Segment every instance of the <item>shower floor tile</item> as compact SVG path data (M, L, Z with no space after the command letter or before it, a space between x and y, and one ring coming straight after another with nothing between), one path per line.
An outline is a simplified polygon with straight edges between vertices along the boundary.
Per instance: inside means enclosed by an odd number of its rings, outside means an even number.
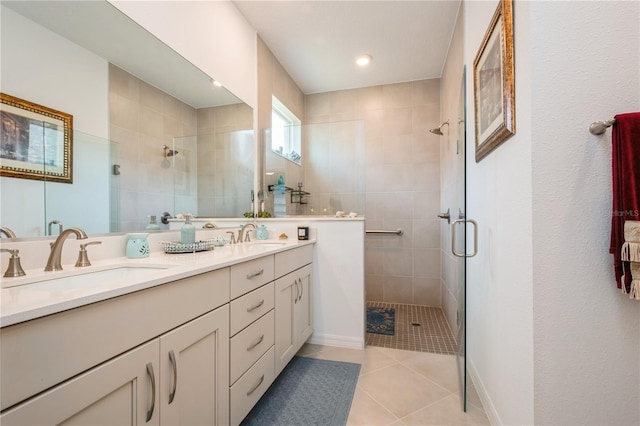
M457 350L457 345L443 312L441 308L423 306L370 301L366 303L368 307L395 308L395 335L387 335L366 333L365 344L373 346L414 351L454 355Z

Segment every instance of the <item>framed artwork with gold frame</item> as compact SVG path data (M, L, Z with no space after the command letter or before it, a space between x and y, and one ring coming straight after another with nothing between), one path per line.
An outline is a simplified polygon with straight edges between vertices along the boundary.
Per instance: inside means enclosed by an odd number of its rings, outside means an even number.
M475 125L475 158L478 162L515 134L515 92L514 69L513 16L513 0L501 0L496 10L473 63L474 89Z
M0 93L0 176L68 183L72 183L72 144L73 116L69 114L2 93Z

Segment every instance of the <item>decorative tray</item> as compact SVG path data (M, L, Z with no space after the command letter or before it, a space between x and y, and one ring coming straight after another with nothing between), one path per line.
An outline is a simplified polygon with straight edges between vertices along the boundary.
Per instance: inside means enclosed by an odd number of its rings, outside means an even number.
M214 240L206 240L202 241L197 241L191 244L183 244L179 242L175 242L163 241L159 243L163 246L164 251L169 254L186 253L190 253L210 250L214 249Z

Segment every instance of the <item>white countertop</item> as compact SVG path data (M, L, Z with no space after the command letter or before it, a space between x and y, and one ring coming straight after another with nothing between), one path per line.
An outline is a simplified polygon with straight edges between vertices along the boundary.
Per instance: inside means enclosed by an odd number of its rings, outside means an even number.
M92 266L77 269L74 265L62 265L65 269L61 271L45 272L41 270L26 270L26 277L2 278L2 286L25 282L32 283L0 289L0 328L108 299L218 269L304 245L316 243L314 238L306 241L290 240L285 241L271 240L217 247L213 250L195 253L179 254L152 253L149 257L140 259L114 258L92 262ZM112 268L113 267L143 266L160 268L141 277L124 280L104 280L98 283L85 282L73 285L59 281L50 281L74 275L87 274ZM261 245L261 243L284 242L283 245ZM44 280L36 282L31 281L41 278Z

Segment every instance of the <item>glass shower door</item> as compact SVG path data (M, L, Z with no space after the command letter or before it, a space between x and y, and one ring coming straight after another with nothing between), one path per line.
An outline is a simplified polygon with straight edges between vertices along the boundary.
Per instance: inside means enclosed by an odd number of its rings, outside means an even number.
M463 74L458 104L456 164L457 168L456 181L456 199L458 207L458 215L452 210L451 235L451 249L455 265L458 292L457 293L456 338L458 346L456 357L459 387L459 393L462 410L467 412L466 396L467 384L466 361L466 249L467 238L466 209L466 119L465 111L466 88L465 81L467 72L463 70Z

